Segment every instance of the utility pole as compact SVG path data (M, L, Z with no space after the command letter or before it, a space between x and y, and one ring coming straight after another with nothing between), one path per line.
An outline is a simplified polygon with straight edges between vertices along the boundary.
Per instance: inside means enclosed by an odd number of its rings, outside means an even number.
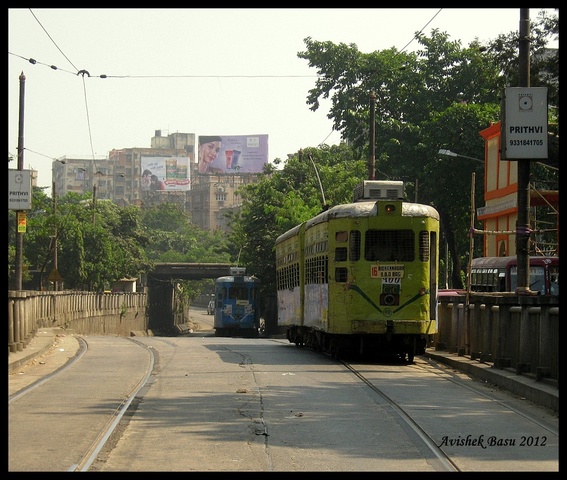
M55 224L54 239L53 266L53 270L56 277L54 283L54 290L57 291L59 290L59 286L58 275L59 277L58 268L58 234L57 223ZM52 182L53 207L53 211L55 219L55 222L57 222L57 203L56 186L56 182Z
M92 210L92 220L94 226L96 223L96 193L97 195L96 188L96 184L93 183L93 191Z
M18 148L17 170L23 170L24 162L24 102L25 82L26 78L22 71L19 78L20 82L19 113L19 121ZM19 232L18 225L16 221L15 268L14 278L15 290L22 290L23 252L23 233ZM17 220L21 211L19 210L15 212Z
M375 112L376 94L373 90L370 94L370 121L369 144L369 149L370 155L368 167L368 180L375 180Z
M529 219L530 197L530 159L517 159L517 165L518 179L517 202L518 212L516 226L517 283L516 294L521 295L530 294L529 263L529 246L530 230ZM519 39L519 87L530 87L530 29L529 8L520 8Z

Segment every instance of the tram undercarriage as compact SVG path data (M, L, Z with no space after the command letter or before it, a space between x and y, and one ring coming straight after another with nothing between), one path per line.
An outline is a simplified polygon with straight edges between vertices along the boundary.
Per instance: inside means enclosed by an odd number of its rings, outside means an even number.
M401 334L397 335L391 333L381 334L368 334L348 335L332 334L319 330L298 326L292 326L287 329L287 340L299 347L307 347L317 352L321 352L330 356L335 359L356 356L366 358L372 358L382 356L395 356L408 363L413 363L415 355L424 354L428 342L424 335Z

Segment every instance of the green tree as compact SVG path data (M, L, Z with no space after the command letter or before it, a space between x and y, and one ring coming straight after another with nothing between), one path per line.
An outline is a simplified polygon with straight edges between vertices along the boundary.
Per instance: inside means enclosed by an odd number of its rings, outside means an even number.
M343 144L338 146L322 146L318 148L307 148L290 157L280 171L268 166L258 183L246 185L240 189L242 205L239 211L230 216L231 233L229 237L232 251L239 252L240 264L246 266L248 274L256 275L261 281L261 291L264 298L275 298L276 293L275 276L275 243L278 236L322 211L325 207L352 201L354 186L365 178L367 161L354 158L352 148ZM322 191L317 176L321 179Z
M180 205L169 203L164 203L141 210L142 224L148 238L145 250L148 257L152 262L173 263L231 263L231 252L225 234L220 231L206 231L191 223L189 217ZM197 281L178 280L180 288L178 291L186 305L193 298L202 293L210 293L214 285L214 279L205 279Z
M150 263L146 256L144 247L148 242L147 236L141 227L139 210L136 206L120 207L109 201L97 201L93 211L92 201L86 201L73 194L69 194L57 202L62 206L57 216L58 244L63 255L59 255L59 270L65 281L65 287L101 291L110 287L112 282L125 278L138 277L140 273L148 270Z
M376 166L375 178L397 179L406 181L408 196L424 203L431 203L440 211L443 240L449 244L453 267L452 286L462 287L461 262L468 254L468 242L471 192L470 181L473 171L479 172L476 181L479 186L483 185L482 170L476 165L456 158L453 162L440 161L437 153L440 148L450 149L472 158L484 158L484 146L479 132L499 120L500 98L503 88L513 80L509 74L514 68L510 52L506 50L515 40L507 36L507 44L501 38L485 47L476 40L464 49L459 41L450 41L447 34L434 29L429 37L421 33L415 35L420 47L414 54L392 48L367 54L361 53L354 44L347 45L316 41L309 37L304 40L307 49L298 53L298 57L308 61L309 66L317 69L318 79L307 95L307 103L313 111L319 108L321 99L330 99L331 105L328 115L337 131L362 157L369 158L370 105L371 93L375 95L376 120L374 125ZM532 32L536 38L531 44L533 51L540 51L544 42L542 38L559 24L550 19L539 22ZM539 63L538 81L552 83L554 62L548 62L546 69ZM482 202L482 190L477 190L476 200Z
M96 290L100 291L109 287L114 281L127 277L137 277L142 272L147 271L150 264L146 258L145 249L147 238L140 224L139 209L133 206L121 208L108 201L98 201L94 209L91 194L79 195L73 193L51 199L39 188L34 188L32 196L32 207L28 214L28 226L23 241L23 261L27 271L39 271L38 288L55 266L55 247L57 243L57 267L62 277L65 289ZM9 215L9 238L15 238L15 224ZM9 276L13 269L9 269Z
M26 231L23 235L23 242L22 263L23 267L22 278L23 283L31 281L33 272L45 271L46 265L52 260L55 230L53 224L53 212L54 206L52 201L40 187L34 187L32 191L32 202L31 209L26 212L27 220ZM8 251L9 255L8 262L9 283L14 275L16 228L16 211L9 210Z

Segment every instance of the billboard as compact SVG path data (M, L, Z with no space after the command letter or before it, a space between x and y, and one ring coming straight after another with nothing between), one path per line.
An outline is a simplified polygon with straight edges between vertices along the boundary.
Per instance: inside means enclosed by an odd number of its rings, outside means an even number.
M186 191L190 189L190 177L189 158L184 156L174 157L142 156L141 161L141 177L140 181L141 191Z
M261 135L223 136L215 135L199 136L198 141L198 158L197 163L198 167L197 171L202 174L219 173L262 173L264 164L268 163L268 134L259 134Z

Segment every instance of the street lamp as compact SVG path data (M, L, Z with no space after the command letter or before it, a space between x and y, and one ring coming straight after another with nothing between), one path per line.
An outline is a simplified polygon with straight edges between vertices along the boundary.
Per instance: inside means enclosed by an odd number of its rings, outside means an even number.
M484 160L459 154L447 149L440 149L438 152L439 155L447 157L459 157L474 160L483 164L485 163Z

